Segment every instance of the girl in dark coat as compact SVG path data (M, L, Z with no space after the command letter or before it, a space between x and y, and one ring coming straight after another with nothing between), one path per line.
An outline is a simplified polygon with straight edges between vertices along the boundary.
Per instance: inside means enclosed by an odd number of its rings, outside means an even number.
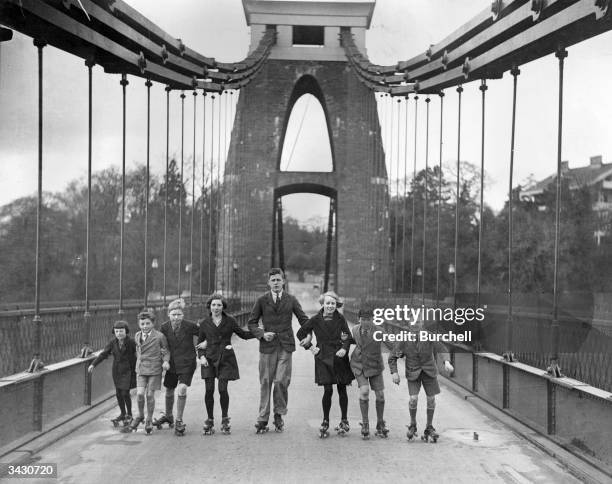
M205 381L206 390L205 397L205 403L208 417L204 425L204 434L214 433L214 398L215 378L218 378L218 388L222 414L221 432L230 433L230 420L228 416L229 400L229 394L227 390L228 381L240 379L237 361L231 342L231 338L234 333L244 340L255 337L248 331L242 329L235 319L223 310L227 308L227 303L220 294L214 294L207 300L207 307L210 312L209 316L200 322L200 326L198 342L198 354L201 364L201 376Z
M115 427L121 422L125 425L129 425L132 419L132 411L130 389L136 388L136 375L135 371L136 361L136 346L134 340L129 337L129 327L126 321L116 321L113 326L113 332L115 336L106 346L101 353L97 356L87 370L91 373L96 366L112 354L113 356L112 374L113 380L116 390L116 396L120 411L120 415L112 420Z
M334 383L337 387L341 412L341 421L336 430L343 434L349 430L347 415L348 399L346 387L354 378L348 358L348 350L350 345L348 337L350 333L346 320L336 309L343 306L337 294L331 291L322 295L319 301L323 307L318 313L307 321L298 331L297 337L305 348L311 350L315 356L315 383L324 387L322 402L323 412L323 421L320 429L322 438L328 435L330 409ZM312 332L316 335L317 346L313 347L307 338Z

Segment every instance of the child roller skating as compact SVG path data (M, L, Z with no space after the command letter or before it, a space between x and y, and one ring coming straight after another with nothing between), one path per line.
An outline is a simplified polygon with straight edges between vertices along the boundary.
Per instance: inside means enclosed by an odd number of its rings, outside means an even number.
M377 420L375 435L386 438L389 432L384 421L384 407L385 403L384 392L384 383L382 373L384 369L381 347L382 338L374 336L378 332L385 331L372 323L373 310L369 304L364 304L358 313L359 323L353 327L350 342L356 345L350 361L351 368L359 386L359 403L362 416L361 429L362 439L368 440L370 435L369 426L369 408L370 388L375 392L376 400L375 400Z
M174 417L171 415L167 416L164 412L162 414L158 419L154 419L152 423L158 430L162 429L164 424L167 424L169 429L174 427Z
M443 344L427 339L420 342L419 338L424 323L420 321L410 328L412 337L407 341L397 342L388 360L392 375L393 382L399 385L400 379L397 368L397 359L405 356L405 372L408 384L409 398L410 423L408 427L407 438L410 442L417 434L417 425L416 421L418 398L421 386L425 389L427 400L427 424L421 439L425 442L429 441L436 443L439 437L432 424L435 407L435 397L440 391L437 379L438 372L436 362L436 355L443 355L445 372L451 373L454 369L448 360L446 348Z
M210 419L206 419L203 428L203 435L213 435L215 432L214 424L214 420L209 418Z
M224 311L227 307L227 303L221 294L213 294L208 298L206 305L209 311L208 317L200 321L198 343L196 347L201 367L201 377L205 382L205 404L207 416L203 429L203 435L209 435L208 427L212 428L214 420L214 404L215 382L217 383L221 413L221 432L226 435L230 434L230 419L228 415L229 404L228 381L239 380L239 371L235 352L231 342L232 335L235 334L243 339L252 339L253 335L249 332L242 329L235 319Z
M136 363L136 346L134 340L129 337L129 327L126 321L116 321L113 326L113 332L114 336L108 343L102 351L92 362L88 369L89 373L93 372L94 368L111 354L113 355L112 374L113 380L116 390L116 397L120 411L120 415L110 420L115 428L121 425L124 427L129 426L132 421L132 403L130 393L130 389L136 387L136 375L135 371Z
M160 389L161 385L162 371L170 368L170 354L165 336L160 332L154 329L154 315L149 311L144 311L138 314L140 330L135 337L137 361L136 366L137 392L137 399L139 414L128 427L121 430L125 432L136 431L140 423L145 423L145 431L150 434L153 426L152 419L155 407L155 391ZM147 410L145 422L145 394Z
M349 423L347 419L342 419L338 425L335 429L339 436L344 436L349 432L350 428L350 427Z
M256 434L260 434L267 433L269 430L268 423L263 421L258 421L255 425L256 430Z
M336 429L342 436L348 429L347 411L348 405L348 398L346 388L354 378L348 358L348 350L350 346L349 336L350 332L345 317L336 309L343 305L337 293L331 291L323 294L319 300L322 305L321 310L301 327L297 334L301 346L311 351L315 356L314 360L315 368L315 383L324 388L322 399L323 421L320 429L320 437L325 439L329 434L329 425L333 391L333 386L336 385L341 413L341 423ZM316 346L311 345L313 331L316 337Z
M168 306L169 321L163 323L160 330L167 340L170 353L170 369L166 372L163 383L165 390L165 414L167 421L172 418L176 392L176 413L175 434L179 436L183 435L186 428L182 421L188 391L197 365L196 360L197 356L196 349L199 329L197 325L185 319L183 311L185 304L184 300L180 298L171 302Z
M325 420L323 420L319 430L320 434L320 438L327 438L329 435L329 421Z
M220 429L223 434L227 435L231 434L231 430L230 419L229 417L223 417L222 420L221 427Z

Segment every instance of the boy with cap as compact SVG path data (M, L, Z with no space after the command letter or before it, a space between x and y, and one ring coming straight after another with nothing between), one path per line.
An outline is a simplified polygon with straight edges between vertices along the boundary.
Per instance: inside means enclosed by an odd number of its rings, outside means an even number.
M369 399L370 389L374 391L376 398L375 402L377 418L376 431L375 435L386 439L389 431L384 420L384 407L385 403L383 374L384 366L381 347L381 339L374 336L375 331L384 331L381 327L374 324L372 320L373 316L373 310L370 304L363 304L358 313L358 324L351 329L352 337L349 342L356 345L350 360L351 368L359 386L359 400L362 417L362 437L367 440L370 434L369 429Z
M116 321L113 326L113 332L114 336L108 343L102 351L92 362L88 368L90 374L96 366L112 354L113 358L112 371L112 376L116 391L116 397L120 411L120 415L111 420L116 428L121 422L125 426L129 425L132 420L132 405L130 389L136 387L136 376L135 372L136 360L136 346L134 340L129 337L129 327L126 321Z
M155 391L161 388L162 371L170 368L170 355L166 338L162 333L153 328L154 315L149 311L145 310L138 315L140 331L136 333L135 338L137 360L136 364L137 386L137 399L139 414L132 422L130 426L123 429L127 432L134 431L145 420L144 415L145 393L146 391L147 415L145 430L149 435L152 428L152 418L155 407Z
M197 356L195 348L198 342L199 329L197 325L192 322L185 320L183 311L185 304L184 299L180 298L171 302L168 307L168 313L170 320L163 323L160 330L167 340L170 353L170 369L166 371L163 383L165 390L165 413L153 423L160 429L163 423L168 423L170 427L174 423L173 410L176 389L178 394L177 399L175 434L180 436L184 435L186 427L182 420L187 396L187 389L190 385L197 365L196 360Z

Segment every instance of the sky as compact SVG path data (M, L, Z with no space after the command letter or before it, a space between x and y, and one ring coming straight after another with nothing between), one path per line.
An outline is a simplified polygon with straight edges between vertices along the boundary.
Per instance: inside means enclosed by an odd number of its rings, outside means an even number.
M16 34L13 40L0 46L0 206L18 197L35 194L37 162L37 53L29 38ZM72 180L85 177L87 164L87 71L82 60L47 46L44 51L44 164L43 187L46 191L60 191ZM587 165L591 155L603 155L604 164L612 159L612 136L608 135L612 100L605 88L612 72L612 36L608 33L569 48L569 56L566 60L563 157L573 167ZM394 64L419 54L489 6L490 0L378 0L366 39L367 55L374 64ZM239 61L247 55L250 37L240 0L176 0L172 2L145 0L129 0L127 2L172 35L200 53L226 62ZM542 179L556 170L558 60L551 55L520 67L518 94L514 184L522 184L529 178ZM512 77L506 72L502 79L488 81L486 108L485 165L486 178L485 201L496 210L502 207L507 195L510 136ZM106 75L99 67L94 68L93 171L121 164L121 89L118 75ZM400 105L400 134L398 139L396 109L390 117L385 103L378 104L386 147L388 170L392 179L403 178L405 163L410 177L414 160L414 101L410 100L406 131L404 100ZM292 169L304 169L311 163L312 147L322 145L321 106L305 99L294 110L287 137L291 155L283 156ZM128 168L145 163L146 133L146 92L143 79L130 77L127 102L128 144L125 150ZM460 159L481 166L481 111L479 82L464 84ZM152 126L151 169L160 175L165 168L165 94L161 85L155 83L151 91ZM425 103L419 100L416 153L417 170L424 167L426 156L430 164L439 162L439 98L433 98L430 107L429 154L425 150ZM449 88L444 101L443 162L451 166L457 160L457 93ZM294 195L285 203L286 212L303 222L327 215L327 201L311 195ZM189 172L193 151L193 99L189 92L185 102L184 154ZM171 154L180 157L180 93L171 93ZM201 164L201 130L196 128L196 165ZM202 122L201 98L196 106L197 126ZM220 146L228 146L224 136Z

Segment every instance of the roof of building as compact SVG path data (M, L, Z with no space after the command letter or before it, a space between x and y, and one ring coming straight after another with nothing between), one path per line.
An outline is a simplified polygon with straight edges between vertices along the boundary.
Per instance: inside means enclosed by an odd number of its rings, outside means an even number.
M569 181L569 187L571 190L586 186L591 186L603 180L612 174L612 163L592 163L588 165L572 169L568 168L562 169L562 177ZM537 182L521 191L521 197L527 197L536 196L541 194L552 184L556 182L556 173Z

